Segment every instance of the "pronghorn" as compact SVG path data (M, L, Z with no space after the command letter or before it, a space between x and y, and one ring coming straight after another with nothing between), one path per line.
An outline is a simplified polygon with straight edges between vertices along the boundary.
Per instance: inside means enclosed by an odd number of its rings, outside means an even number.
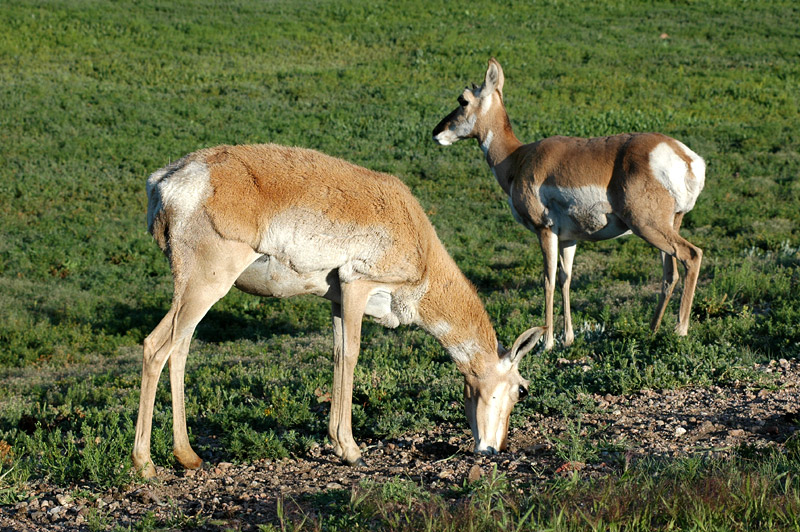
M169 361L173 411L174 454L183 466L196 469L202 463L188 441L184 405L184 368L193 331L210 307L234 286L254 295L284 297L311 293L332 301L334 378L328 431L336 455L349 465L365 465L351 429L351 405L354 368L359 354L362 317L368 314L387 327L416 323L438 339L464 376L465 411L475 440L474 452L493 453L505 449L511 408L528 394L528 382L517 372L521 357L534 346L544 331L540 326L524 332L508 351L500 343L475 289L447 253L422 208L406 186L394 176L371 171L315 151L270 145L222 146L197 151L153 173L147 180L148 229L168 258L175 283L171 309L144 342L143 368L139 409L132 457L135 468L146 478L156 474L150 458L150 435L157 382L165 363Z
M624 134L591 139L557 136L523 145L513 133L503 100L504 75L500 65L493 57L489 62L482 87L466 88L458 98L459 106L442 120L433 131L434 141L446 146L465 138L476 138L496 179L506 194L514 218L538 236L544 258L546 350L553 347L553 304L557 267L560 261L559 279L563 298L565 335L564 344L570 346L574 339L569 300L571 274L577 239L595 241L615 238L633 232L660 250L663 269L660 297L651 324L653 331L657 330L678 279L676 259L684 265L686 274L676 330L679 335L687 334L692 303L703 251L680 236L679 229L684 215L692 209L704 185L705 165L703 159L679 141L658 133Z

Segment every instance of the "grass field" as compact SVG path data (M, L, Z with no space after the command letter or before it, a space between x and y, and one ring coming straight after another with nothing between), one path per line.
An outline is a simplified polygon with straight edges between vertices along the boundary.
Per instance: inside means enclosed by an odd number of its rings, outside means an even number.
M672 302L660 334L648 332L661 271L655 250L636 238L578 246L572 296L576 345L525 360L521 372L531 379L532 399L514 410L512 425L534 413L576 416L584 409L583 395L754 381L753 363L798 356L800 349L800 8L796 2L545 2L476 4L445 1L384 1L206 2L3 1L0 13L0 215L0 505L28 498L31 483L44 478L67 487L79 482L101 488L128 484L140 369L137 357L142 341L168 309L172 291L167 262L145 229L145 176L190 151L210 145L269 142L313 148L402 178L421 201L448 250L479 291L503 342L508 343L525 328L543 323L541 257L535 236L513 221L503 196L474 142L443 148L432 143L431 132L466 84L481 81L489 57L496 56L506 70L505 101L517 136L524 142L555 134L589 136L656 130L680 139L708 160L707 185L681 232L706 251L688 338L672 335L677 305ZM288 456L325 441L326 413L317 408L317 395L331 389L329 305L320 299L264 300L233 291L215 306L199 327L187 369L187 407L191 435L217 433L224 459L235 461ZM460 375L433 338L413 328L390 331L368 322L356 375L354 433L379 438L462 420L462 411L441 406L461 399ZM800 462L796 448L767 458L755 473L735 460L714 473L734 484L755 474L769 496L779 494L798 507ZM581 527L541 510L547 506L537 496L487 511L528 529ZM173 465L168 383L162 378L154 424L153 459L160 465ZM575 505L609 502L577 485L552 485L548 496ZM642 472L607 481L607 492L646 490L653 478ZM437 501L421 487L403 511L419 519ZM719 526L732 531L767 525L743 510L741 520ZM594 359L592 372L556 366L556 358ZM705 508L699 480L691 478L687 507ZM704 522L699 510L677 525L700 529ZM387 500L369 491L361 512ZM607 529L636 527L608 514ZM479 528L477 506L459 517ZM502 484L481 491L504 495ZM727 507L710 505L713 518Z

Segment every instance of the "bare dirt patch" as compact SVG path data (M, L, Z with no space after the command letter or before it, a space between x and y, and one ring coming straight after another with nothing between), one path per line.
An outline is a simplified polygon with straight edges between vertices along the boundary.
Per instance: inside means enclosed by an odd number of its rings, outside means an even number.
M433 431L378 441L364 441L363 452L369 466L358 470L340 464L328 446L316 447L304 456L242 464L213 462L196 471L160 468L158 481L83 497L79 494L93 491L87 486L58 487L45 481L31 484L32 493L28 501L0 508L0 529L26 531L47 529L55 531L88 530L89 520L102 516L107 524L126 527L139 521L151 511L161 523L178 522L201 516L201 530L257 530L259 524L275 522L279 500L288 511L304 511L310 518L325 510L319 494L341 495L364 480L383 482L399 477L421 483L427 490L443 492L496 471L505 475L516 490L576 471L583 477L596 477L620 471L631 462L644 457L677 457L697 455L724 458L743 446L757 447L780 446L800 427L800 362L781 360L757 368L773 377L771 386L757 389L749 385L698 387L661 391L645 390L629 396L591 396L597 408L577 421L557 416L535 416L511 431L509 451L492 457L471 454L472 437L463 427L442 426Z

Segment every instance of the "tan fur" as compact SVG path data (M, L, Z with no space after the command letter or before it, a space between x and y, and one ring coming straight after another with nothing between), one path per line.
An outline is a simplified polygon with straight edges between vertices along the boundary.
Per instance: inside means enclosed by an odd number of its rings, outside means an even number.
M434 139L443 144L450 144L461 138L476 138L486 154L487 160L519 221L538 234L545 260L546 349L553 346L553 294L559 260L565 320L565 344L569 345L574 338L569 307L569 289L575 241L614 238L630 230L661 250L664 269L661 294L651 326L657 330L673 289L678 280L675 261L680 259L687 272L676 331L683 336L687 333L691 306L703 251L681 237L678 232L683 217L693 205L704 184L704 164L701 158L674 139L658 133L623 134L597 138L551 137L524 146L513 134L503 100L504 74L498 62L492 58L489 63L483 87L463 92L460 106L441 121L434 130ZM671 160L651 159L652 154L670 151L687 167L683 170L670 166ZM678 198L685 206L679 208ZM695 169L703 170L696 176Z
M175 454L185 467L197 467L201 461L188 442L183 401L183 372L193 330L210 307L234 285L248 292L265 296L319 295L331 301L334 344L334 376L329 434L336 454L350 465L363 463L352 433L350 413L354 367L358 357L362 316L367 312L388 327L412 322L431 332L451 354L462 372L471 401L467 407L478 451L494 452L505 447L508 417L519 386L528 386L516 370L521 356L532 348L542 329L526 330L510 352L501 348L476 291L444 249L420 205L400 180L311 150L270 145L245 146L223 146L200 150L151 175L148 181L149 229L170 260L175 286L172 308L144 343L142 388L132 463L147 477L155 474L149 451L156 383L164 364L169 360L173 402ZM500 403L493 403L492 390L501 389L511 394ZM467 359L462 345L477 346Z

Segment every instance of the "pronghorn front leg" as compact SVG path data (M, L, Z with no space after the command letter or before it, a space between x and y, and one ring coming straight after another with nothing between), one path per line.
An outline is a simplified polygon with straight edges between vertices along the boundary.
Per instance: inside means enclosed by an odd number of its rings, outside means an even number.
M568 241L564 242L559 242L559 260L560 264L559 279L563 299L564 319L564 345L568 346L572 345L574 338L573 326L571 317L570 296L570 287L573 263L576 247L576 241Z
M545 296L545 325L546 329L545 346L545 350L551 349L554 344L553 319L554 296L558 258L558 238L548 227L538 231L538 235L543 255L544 282Z
M342 305L332 301L333 348L333 354L334 368L329 423L329 434L334 452L338 457L342 457L344 453L338 439L339 415L341 408L341 394L336 392L336 384L341 381L343 365L341 362L343 358L343 334Z
M332 303L334 338L334 371L329 428L329 433L336 455L350 466L366 466L359 449L353 437L351 416L354 369L359 355L362 320L371 287L369 283L361 282L341 283L341 304Z

